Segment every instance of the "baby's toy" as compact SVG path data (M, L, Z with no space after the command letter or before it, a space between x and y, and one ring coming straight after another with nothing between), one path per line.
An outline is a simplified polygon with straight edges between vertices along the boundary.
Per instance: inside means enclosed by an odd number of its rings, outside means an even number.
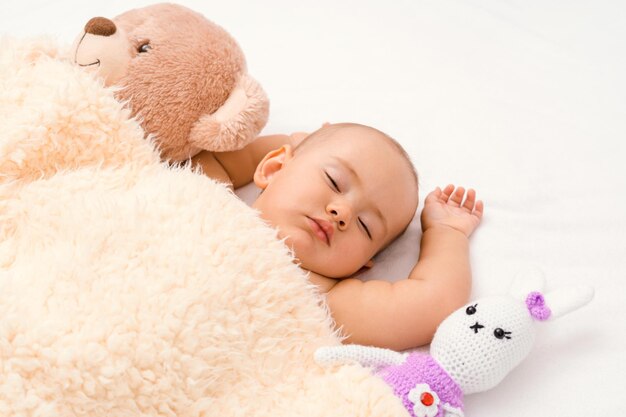
M96 71L105 80L105 85L120 87L116 92L116 98L129 103L133 116L137 116L146 132L153 135L160 148L162 158L177 161L185 160L202 150L223 151L239 149L254 139L267 121L269 102L260 85L248 75L243 53L233 38L223 29L192 10L173 4L160 4L127 11L112 20L102 17L95 17L88 22L72 48L71 59L79 66Z
M321 348L316 351L315 357L317 362L325 366L353 360L365 366L374 368L374 372L391 386L412 417L442 417L463 416L463 395L488 390L497 384L528 355L534 341L534 322L554 319L586 304L593 296L593 290L586 286L554 291L544 295L540 292L544 284L542 275L536 272L530 276L517 279L509 296L493 296L476 301L456 311L443 321L437 330L431 345L430 355L416 352L404 354L385 349L354 345Z

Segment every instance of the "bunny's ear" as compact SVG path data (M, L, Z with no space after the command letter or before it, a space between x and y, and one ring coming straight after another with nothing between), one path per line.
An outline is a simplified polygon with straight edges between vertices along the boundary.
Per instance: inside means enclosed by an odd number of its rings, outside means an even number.
M545 276L542 270L537 267L529 267L529 268L520 272L516 275L509 291L510 294L517 299L524 300L530 292L542 292L545 287Z
M237 84L224 104L213 113L202 116L195 124L190 133L189 142L196 147L204 150L221 152L237 150L242 148L253 140L265 125L269 114L269 101L265 93L259 84L247 74L241 74Z
M592 300L594 293L594 288L584 285L579 286L569 287L555 290L545 294L545 302L551 311L550 320L553 320L559 317L577 309L585 305Z

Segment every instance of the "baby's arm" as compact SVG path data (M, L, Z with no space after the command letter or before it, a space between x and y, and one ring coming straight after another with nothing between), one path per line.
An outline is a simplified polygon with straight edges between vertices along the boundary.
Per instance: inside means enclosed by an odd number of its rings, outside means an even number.
M443 190L438 188L427 196L421 218L423 233L419 260L407 279L392 283L384 281L373 281L363 282L357 279L344 279L337 284L328 292L328 303L334 319L348 337L346 342L388 348L396 350L403 350L429 343L439 323L452 312L463 305L468 300L471 283L471 273L469 259L469 237L480 222L484 205L475 199L475 191L469 190L464 202L465 189L449 185Z
M284 145L288 144L295 147L307 134L298 132L291 135L272 135L259 137L249 144L240 150L227 152L213 152L203 151L192 158L192 164L196 166L200 165L207 176L231 184L236 189L251 182L256 168L259 162L271 151L279 148Z

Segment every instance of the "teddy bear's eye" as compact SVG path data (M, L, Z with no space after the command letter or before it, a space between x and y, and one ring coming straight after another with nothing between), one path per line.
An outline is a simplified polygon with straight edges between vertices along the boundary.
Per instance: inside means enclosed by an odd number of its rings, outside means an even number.
M504 331L504 330L500 328L496 328L494 331L494 336L498 339L502 339L506 338L507 339L511 339L511 337L509 335L512 333L510 332Z
M466 308L466 313L467 315L471 315L475 314L477 310L476 309L477 304L473 305L471 305Z
M145 53L152 49L151 44L150 46L149 42L143 42L138 48L138 52L141 53Z

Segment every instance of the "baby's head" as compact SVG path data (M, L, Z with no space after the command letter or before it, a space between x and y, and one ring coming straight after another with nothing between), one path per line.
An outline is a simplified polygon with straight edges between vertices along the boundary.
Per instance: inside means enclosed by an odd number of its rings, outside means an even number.
M284 238L303 268L327 277L341 278L353 275L405 230L415 213L418 203L418 185L415 170L404 150L390 137L371 127L355 124L334 124L325 126L310 135L294 149L287 145L268 153L258 166L254 175L254 181L263 191L253 205L270 224L278 229L279 238Z

